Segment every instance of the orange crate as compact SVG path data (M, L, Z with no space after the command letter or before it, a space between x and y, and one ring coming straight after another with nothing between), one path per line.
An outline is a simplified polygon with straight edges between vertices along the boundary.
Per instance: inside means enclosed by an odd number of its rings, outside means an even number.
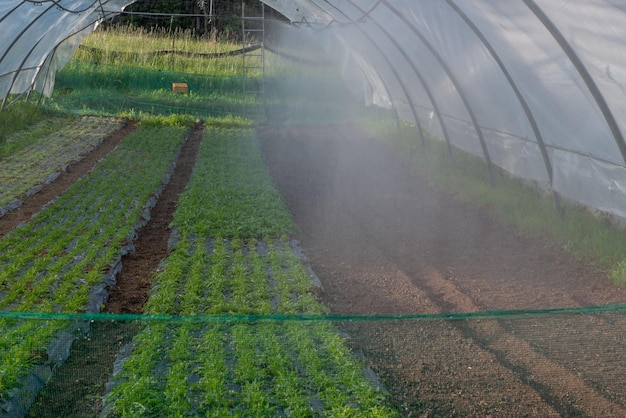
M175 93L179 93L188 94L188 87L187 83L172 83L172 92Z

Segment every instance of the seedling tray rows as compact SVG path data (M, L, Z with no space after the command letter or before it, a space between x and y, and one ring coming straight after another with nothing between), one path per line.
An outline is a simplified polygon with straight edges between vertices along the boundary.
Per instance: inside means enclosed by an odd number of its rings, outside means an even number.
M180 320L146 320L142 329L118 361L122 365L110 383L103 416L228 416L394 416L393 412L385 406L384 395L363 375L364 367L347 348L345 342L327 321L298 321L298 315L320 315L327 310L315 297L311 277L287 238L281 236L288 218L284 206L274 193L260 159L252 131L210 130L205 135L193 177L179 202L173 225L170 253L156 276L146 311L153 318L174 315ZM261 208L270 203L276 212L261 223ZM258 240L251 231L262 230L267 238ZM216 231L228 231L226 236L218 235Z
M93 171L71 186L64 194L41 211L29 222L15 229L0 241L0 309L4 312L40 312L44 313L98 311L105 297L102 292L106 285L110 285L122 254L129 249L137 229L149 218L149 210L171 173L176 154L184 138L183 128L140 128L123 141L109 156L98 164ZM30 372L43 365L49 369L63 362L65 358L55 358L49 354L52 341L68 323L63 321L23 321L3 315L0 319L0 398L5 403L21 396L20 388L32 393L33 388L24 386Z
M35 143L5 157L0 159L0 183L2 187L0 191L0 217L2 212L19 205L19 200L22 196L34 193L55 179L68 165L81 159L83 155L95 148L100 142L110 134L121 127L123 123L120 119L113 119L89 117L79 117L75 118L51 118L40 122L31 129L13 134L8 140L20 142L19 136L30 135L36 135L40 132L48 132L39 137Z

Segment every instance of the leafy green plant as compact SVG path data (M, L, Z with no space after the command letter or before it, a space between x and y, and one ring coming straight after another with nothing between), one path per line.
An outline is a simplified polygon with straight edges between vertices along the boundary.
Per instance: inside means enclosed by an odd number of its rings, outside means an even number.
M293 231L293 224L279 195L273 187L268 177L252 130L218 129L208 129L199 152L199 157L194 173L187 190L180 198L180 206L174 217L176 223L186 228L191 232L211 236L247 238L254 237L279 236Z
M69 163L79 160L83 155L91 150L107 136L122 126L122 120L110 119L52 117L41 121L27 130L18 132L6 137L5 148L0 147L0 183L3 187L0 191L0 206L5 205L16 198L20 198L31 189L44 183L48 177L63 170ZM2 157L2 149L8 154Z
M183 140L184 129L171 127L149 128L141 127L128 137L90 173L74 184L61 196L41 211L25 226L16 228L0 240L0 308L4 311L74 312L86 310L92 287L102 283L106 272L120 256L123 246L133 236L137 223L141 221L141 214L151 198L163 185L162 180L171 169L174 157ZM30 330L34 323L28 321L20 325L7 325L0 334L0 346L10 346L6 356L0 363L0 395L18 383L17 379L27 373L30 367L23 343L44 351L53 335L59 330L58 324L45 325L40 323L37 331ZM15 334L29 336L27 340L15 338Z
M247 130L208 129L192 177L180 199L172 224L176 239L154 282L145 310L152 315L182 315L181 323L147 322L121 372L114 379L115 385L107 406L111 416L120 417L143 415L254 416L396 416L395 412L385 405L385 399L363 376L361 364L355 359L329 323L298 321L273 321L262 315L281 314L325 314L326 309L313 294L311 280L283 234L291 225L282 202L270 188L267 174L256 167L260 153ZM249 210L247 204L253 200L259 207L273 210ZM244 314L252 316L248 322L229 321ZM259 216L269 217L263 222L257 221ZM196 316L208 313L219 316Z

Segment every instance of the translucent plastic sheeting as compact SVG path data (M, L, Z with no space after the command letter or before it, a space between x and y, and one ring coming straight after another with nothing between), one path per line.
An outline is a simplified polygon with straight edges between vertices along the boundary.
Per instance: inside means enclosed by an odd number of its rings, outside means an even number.
M10 94L20 94L36 89L47 95L52 93L55 72L64 66L85 36L93 30L98 21L119 11L126 5L133 2L125 0L104 0L100 1L88 0L59 1L45 0L40 1L6 0L0 6L0 31L2 35L2 42L0 46L0 97L4 99Z
M527 179L580 203L626 219L623 191L626 187L625 163L626 149L622 132L626 131L626 54L624 50L626 6L614 0L574 0L570 1L526 0L518 2L447 0L432 1L386 0L310 0L308 22L316 22L315 30L326 29L333 32L363 74L376 74L379 82L370 82L367 89L352 89L371 93L370 102L376 103L375 97L387 97L401 119L420 125L459 148L482 157L515 175ZM289 1L267 1L290 18ZM363 83L363 78L346 76L347 82ZM329 16L320 22L320 8Z
M319 35L324 32L323 42L332 45L344 78L356 95L367 103L393 108L400 119L416 124L459 148L479 156L511 173L586 205L626 218L624 205L626 144L623 133L626 129L626 53L622 47L626 34L624 22L626 6L616 0L525 0L514 2L451 0L421 1L399 0L262 0L285 16L298 28ZM10 93L23 93L35 89L51 95L56 70L62 67L83 37L102 19L120 12L131 0L65 0L31 1L11 0L0 3L0 29L4 37L0 50L0 97L5 101Z

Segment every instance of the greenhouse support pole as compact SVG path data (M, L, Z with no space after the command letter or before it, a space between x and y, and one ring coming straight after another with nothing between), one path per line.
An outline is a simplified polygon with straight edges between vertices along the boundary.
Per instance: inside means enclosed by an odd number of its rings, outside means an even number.
M23 69L26 62L30 56L44 38L40 38L32 47L24 57L19 66L20 69ZM33 81L28 89L32 90L33 89L40 72L41 72L41 66L36 67L31 68L36 70L36 74L33 78ZM8 90L10 92L13 88L18 77L21 71L16 71L13 76ZM2 105L2 109L4 109L6 102L8 96L3 99ZM56 51L56 45L52 52Z
M563 210L560 201L559 194L553 190L553 169L544 140L533 113L516 83L505 65L491 44L473 21L460 8L453 0L445 0L448 4L464 21L475 34L487 49L501 70L508 82L521 105L533 131L545 165L549 180L552 193L553 199L557 212L562 216Z
M354 25L360 33L366 37L378 52L394 75L399 84L402 91L407 100L417 127L419 136L423 146L425 146L425 135L419 118L415 110L415 106L409 94L406 86L390 61L383 51L362 28L341 10L336 7L331 5L334 9L350 21L350 24ZM383 77L378 76L382 83L392 104L392 106L395 116L397 129L400 129L399 118L397 109L393 104L393 97L388 86ZM313 1L313 4L327 14L333 17L333 14Z
M415 110L415 106L408 92L408 88L394 67L390 60L383 51L373 40L366 31L361 28L360 25L353 22L358 31L367 38L369 42L373 45L375 49L380 55L394 75L399 84L402 91L407 100L417 127L418 127L418 131L422 144L425 145L425 135L419 118ZM384 77L379 77L383 83L383 84L393 105L393 98L387 84L384 80ZM394 105L394 110L397 116L397 110ZM400 117L395 117L398 122ZM399 129L399 122L396 123Z
M376 69L373 69L378 77L384 88L387 96L391 104L391 110L393 114L393 118L397 129L400 130L400 118L397 109L394 104L392 95L387 83L385 79L380 74ZM420 135L422 139L424 139L423 134L421 131L421 126L418 120L417 125L420 130ZM367 80L367 76L364 73L363 77ZM382 58L386 60L386 56ZM370 83L370 88L372 88Z
M389 33L380 25L376 21L372 20L373 23L385 34L398 50L405 59L419 80L430 101L434 111L438 118L447 147L447 152L449 160L454 162L451 143L447 129L439 107L425 79L395 39L391 37ZM377 43L370 37L368 33L357 24L362 34L366 36L376 49L384 58L390 67L395 77L400 84L404 94L406 97L417 126L419 135L423 146L425 146L425 135L420 121L416 111L416 106L411 99L406 86L401 77Z
M613 135L615 141L620 151L623 160L626 164L626 143L619 127L603 95L582 61L578 56L573 48L562 34L558 28L536 3L534 0L522 0L550 33L557 42L574 66L588 88L602 113Z
M13 8L13 9L5 13L0 20L0 24L14 12L22 5L26 3L23 2L18 4Z
M49 72L53 71L53 67L52 62L54 58L54 55L57 53L58 45L57 45L49 56L50 58L50 62L47 69L42 89L42 93L39 98L38 104L41 105L44 96L43 92L45 92L46 86L50 81L51 77ZM32 87L31 90L34 89L34 82ZM66 40L62 41L61 42L61 43L65 41ZM66 38L67 39L70 37Z
M48 8L44 10L35 18L27 25L23 28L17 36L11 43L4 53L0 58L0 62L3 62L6 57L13 48L15 44L34 24L36 22L46 13L50 10L56 6L53 2ZM4 109L6 105L7 98L10 93L14 83L20 72L22 67L20 66L16 71L15 75L7 94L3 99L1 104L0 109ZM7 15L13 13L19 6L10 11ZM41 41L41 37L37 43L37 44ZM23 65L24 61L20 64Z
M404 22L407 26L420 40L427 48L439 63L444 70L457 91L469 115L479 140L487 166L491 186L495 186L495 179L491 160L487 145L475 114L472 109L470 104L459 82L448 65L440 54L418 29L397 9L386 0L381 1L388 9Z
M451 161L453 161L451 149L451 144L445 123L441 113L432 93L421 74L399 45L382 26L372 19L371 21L384 33L405 58L417 76L429 99L440 123L444 139L447 145L448 156ZM425 135L417 114L415 110L416 106L411 99L407 88L402 79L382 49L363 28L361 28L359 23L353 21L341 10L337 9L343 16L350 20L352 24L356 24L357 29L366 37L383 58L393 73L400 85L403 92L406 97L416 122L419 134L423 144L425 144ZM362 9L350 1L352 5L363 12ZM368 15L374 10L375 6L367 12ZM375 5L378 6L380 2Z
M361 33L373 44L377 52L381 55L396 78L407 100L417 127L419 136L423 146L425 146L425 135L420 121L416 111L416 106L411 98L407 87L389 59L382 50L362 28L357 24L356 26ZM389 97L393 105L393 98L383 76L380 78L387 92ZM396 117L396 124L399 129L399 117L397 113L397 109L393 106Z

